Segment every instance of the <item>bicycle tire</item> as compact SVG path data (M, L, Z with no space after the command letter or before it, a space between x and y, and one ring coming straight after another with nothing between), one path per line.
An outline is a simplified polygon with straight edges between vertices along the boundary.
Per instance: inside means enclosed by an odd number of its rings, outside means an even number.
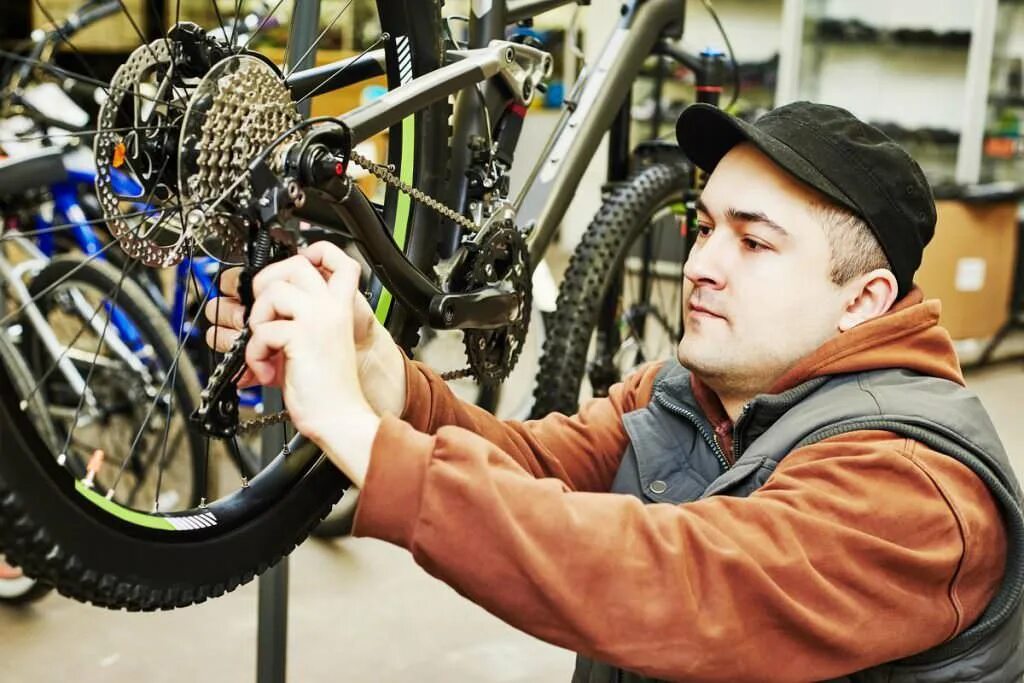
M45 405L38 393L33 391L35 383L30 371L21 354L9 337L6 330L0 329L0 362L12 377L17 395L21 400L27 400L27 411L35 417L34 425L50 444L56 444L58 437L51 424L45 418ZM52 592L53 587L34 578L24 576L17 579L0 579L0 604L11 606L23 606L39 600ZM4 559L0 548L0 560Z
M38 433L28 424L13 398L10 374L0 371L0 429L10 434L4 459L0 459L0 547L27 572L54 584L62 594L105 607L133 610L167 609L198 603L246 583L291 551L328 512L349 484L345 477L314 445L299 438L243 488L200 509L182 513L147 514L98 501L82 492L54 459L38 457L47 451ZM386 45L389 87L399 83L397 42L407 42L414 77L438 67L441 58L442 32L439 2L381 0L378 4L382 30L392 36ZM413 184L431 194L447 179L448 105L442 102L407 118L390 141L400 146L401 156L388 159L413 177ZM400 206L408 197L385 201L384 214L393 224L396 216L408 216L399 245L417 268L426 269L435 262L437 250L436 216L419 205ZM414 344L419 324L398 305L376 307L391 335L408 349Z
M581 387L587 370L587 356L594 333L598 330L600 309L612 286L621 276L627 254L659 208L681 201L689 172L686 163L661 161L648 166L608 194L574 251L558 294L556 309L551 315L539 366L531 418L538 418L553 412L572 415L579 408Z

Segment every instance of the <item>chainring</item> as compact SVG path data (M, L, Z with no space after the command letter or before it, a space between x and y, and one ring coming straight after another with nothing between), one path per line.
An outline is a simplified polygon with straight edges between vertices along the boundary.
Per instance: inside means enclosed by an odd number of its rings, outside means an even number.
M509 286L522 295L519 314L508 326L486 330L464 330L464 340L467 357L473 374L482 384L495 384L504 380L514 368L524 345L528 329L532 300L532 284L528 259L529 249L524 239L511 221L503 221L481 236L472 256L466 279L467 292L477 288Z

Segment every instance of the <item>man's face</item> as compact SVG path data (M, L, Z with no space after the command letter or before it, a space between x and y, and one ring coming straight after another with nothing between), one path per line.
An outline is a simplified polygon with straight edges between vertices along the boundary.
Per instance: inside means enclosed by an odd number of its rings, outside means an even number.
M830 246L811 206L821 197L779 168L748 142L734 147L716 166L698 202L699 235L684 267L684 299L685 333L678 347L678 359L720 393L752 394L765 390L787 369L836 333L843 306L841 289L830 280Z

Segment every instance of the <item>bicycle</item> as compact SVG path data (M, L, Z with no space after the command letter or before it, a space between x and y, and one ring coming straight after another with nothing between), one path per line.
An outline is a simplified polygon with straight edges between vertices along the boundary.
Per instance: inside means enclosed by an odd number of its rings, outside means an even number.
M101 111L95 149L99 169L98 194L112 232L130 257L154 268L172 266L198 249L245 269L247 278L305 241L298 218L332 229L360 253L366 265L366 294L379 320L407 351L415 345L421 325L463 332L470 367L447 377L471 375L488 384L502 380L514 365L527 330L531 272L543 254L604 131L611 130L610 180L626 180L630 157L628 95L621 92L652 52L694 63L670 41L682 34L683 4L675 0L637 0L624 4L620 22L600 57L574 90L559 125L521 195L510 201L506 178L527 108L551 71L552 58L525 38L505 40L505 27L572 0L497 0L469 18L470 44L464 49L450 41L437 2L382 0L376 3L381 33L362 53L333 64L282 73L270 60L185 24L134 51L108 86L111 96ZM348 483L314 446L298 436L287 441L276 432L284 414L239 423L235 382L243 366L244 336L220 362L205 389L194 422L205 435L231 445L245 430L256 429L282 448L276 460L232 494L178 513L156 513L105 503L81 491L73 476L47 454L45 445L11 398L11 378L0 372L0 424L12 434L11 456L0 461L0 543L26 570L47 578L68 595L109 607L153 609L188 605L236 588L292 549L341 495ZM302 118L294 103L384 74L391 90L384 97L336 117ZM125 170L160 199L161 214L124 212L124 201L110 185L111 167ZM348 178L349 165L363 166L387 186L382 205L374 205ZM355 150L356 144L385 129L389 132L388 164L374 164ZM293 55L315 43L309 17L301 17L292 24ZM449 98L465 91L456 101L451 127ZM148 135L122 135L124 127Z

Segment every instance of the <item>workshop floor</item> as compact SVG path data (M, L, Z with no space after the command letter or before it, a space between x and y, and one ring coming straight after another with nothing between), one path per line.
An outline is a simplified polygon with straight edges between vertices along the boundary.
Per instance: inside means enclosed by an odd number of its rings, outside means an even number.
M347 539L334 542L308 541L291 556L287 660L288 680L300 682L352 681L356 683L439 682L501 683L568 682L574 656L514 630L419 570L406 552L373 540ZM25 610L0 609L0 682L177 683L184 681L248 682L255 681L258 586L254 583L207 604L169 613L133 614L104 611L53 595ZM980 394L1020 472L1024 472L1024 422L1019 418L1024 395L1024 363L1010 362L970 373L971 386Z

